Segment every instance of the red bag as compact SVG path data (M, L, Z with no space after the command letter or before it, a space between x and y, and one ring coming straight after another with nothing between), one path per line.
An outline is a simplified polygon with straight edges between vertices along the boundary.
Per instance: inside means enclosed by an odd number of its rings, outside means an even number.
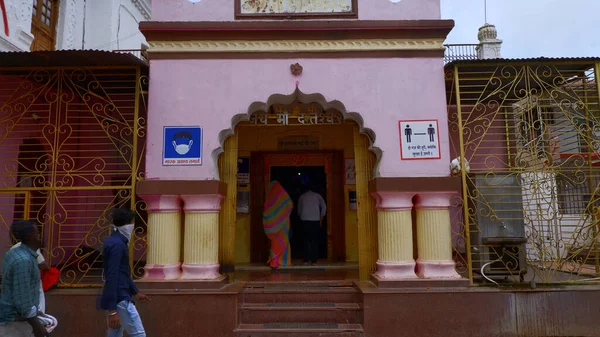
M52 267L48 270L45 270L41 271L41 275L42 285L44 291L47 291L53 287L58 281L60 272L57 268Z

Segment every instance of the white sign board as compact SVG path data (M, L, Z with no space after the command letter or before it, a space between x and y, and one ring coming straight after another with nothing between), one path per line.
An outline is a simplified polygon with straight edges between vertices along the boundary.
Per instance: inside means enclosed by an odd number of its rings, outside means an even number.
M401 160L408 160L439 159L441 158L439 134L438 120L401 120L399 124L400 144Z

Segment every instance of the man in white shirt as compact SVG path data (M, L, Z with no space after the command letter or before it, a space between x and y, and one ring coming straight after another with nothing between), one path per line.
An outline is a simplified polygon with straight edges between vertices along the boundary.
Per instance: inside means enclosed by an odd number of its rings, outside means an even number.
M309 186L306 191L300 197L298 203L298 214L302 223L304 238L304 254L305 252L304 262L307 263L310 259L313 266L316 265L319 251L319 234L323 219L326 214L326 205L324 200L321 195L315 192L313 186Z

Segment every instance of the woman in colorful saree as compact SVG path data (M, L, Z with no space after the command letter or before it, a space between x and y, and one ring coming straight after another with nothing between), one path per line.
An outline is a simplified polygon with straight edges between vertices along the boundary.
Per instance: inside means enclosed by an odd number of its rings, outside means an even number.
M275 269L283 266L287 266L291 264L291 253L289 237L290 223L289 217L293 209L293 204L289 195L278 181L272 181L269 186L264 206L263 219L263 227L267 237L271 240L270 255L268 263L270 267Z

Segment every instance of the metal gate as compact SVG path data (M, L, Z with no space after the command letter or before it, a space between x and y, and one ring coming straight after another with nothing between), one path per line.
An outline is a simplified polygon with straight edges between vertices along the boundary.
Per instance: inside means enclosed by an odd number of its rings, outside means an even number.
M129 206L140 214L134 236L130 245L134 274L140 276L145 258L145 204L135 197L135 183L142 178L145 131L145 101L147 82L142 65L123 67L60 68L31 69L9 68L0 70L0 255L14 243L8 231L11 224L16 219L36 219L40 224L43 240L43 253L48 263L61 271L59 286L88 286L101 284L101 244L109 234L110 210L115 207Z
M518 61L498 60L459 61L446 66L446 84L448 97L451 156L461 163L462 195L456 198L453 219L455 256L465 275L475 282L511 283L530 282L542 283L585 282L600 280L600 261L598 216L600 171L600 112L598 80L599 60L560 60L539 59Z

